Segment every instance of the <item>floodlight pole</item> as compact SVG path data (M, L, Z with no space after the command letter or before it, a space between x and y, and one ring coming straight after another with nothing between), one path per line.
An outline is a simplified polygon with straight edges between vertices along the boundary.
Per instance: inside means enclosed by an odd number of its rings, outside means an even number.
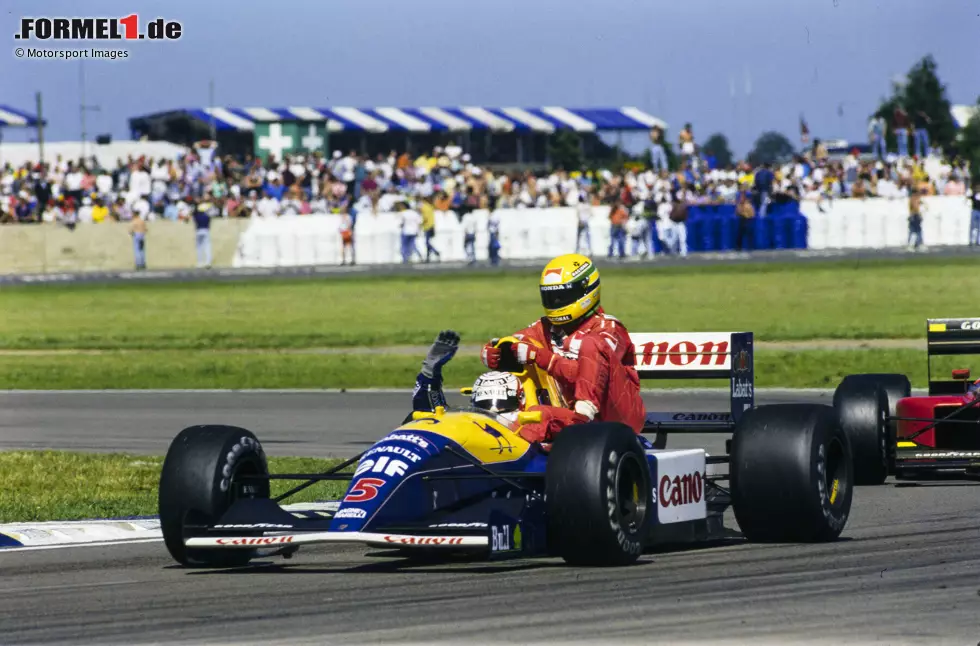
M80 111L81 127L82 161L85 161L87 150L87 140L86 113L89 111L99 111L101 106L95 105L87 105L85 97L85 88L84 61L80 61L79 71L80 93L80 103L79 107Z
M210 118L209 129L211 141L216 141L216 131L215 118L212 110L209 113ZM214 108L215 107L214 96L214 81L213 78L209 80L209 107Z
M39 152L39 163L44 164L44 127L42 103L42 96L40 92L36 92L36 127Z

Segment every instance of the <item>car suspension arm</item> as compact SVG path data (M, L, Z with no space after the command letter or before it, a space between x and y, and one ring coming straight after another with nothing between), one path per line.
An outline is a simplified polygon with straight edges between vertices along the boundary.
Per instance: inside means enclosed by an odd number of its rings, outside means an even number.
M360 460L364 453L363 452L322 473L318 476L327 476L335 474ZM293 488L281 495L275 498L274 502L278 503L287 498L305 489L319 481L318 479L309 479L308 481Z
M510 485L530 495L540 499L540 494L532 489L521 484L515 480L507 476L498 473L487 467L474 458L454 449L454 448L448 444L444 450L455 455L463 460Z

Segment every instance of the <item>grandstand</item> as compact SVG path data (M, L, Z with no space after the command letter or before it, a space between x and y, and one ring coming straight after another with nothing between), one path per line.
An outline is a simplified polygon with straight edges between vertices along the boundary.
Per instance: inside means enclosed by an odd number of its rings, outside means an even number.
M223 151L233 154L262 153L256 138L256 131L271 124L299 122L307 124L324 124L330 150L355 150L370 157L399 149L414 154L454 142L469 151L475 163L540 165L548 163L548 140L561 130L579 133L586 158L601 158L604 145L597 134L648 130L654 126L666 129L665 122L635 107L607 108L568 108L551 106L534 108L502 107L404 108L383 107L367 108L335 107L243 108L198 108L174 110L133 118L129 123L133 138L168 141L185 145L214 136ZM312 151L298 140L292 146L276 148L278 154Z

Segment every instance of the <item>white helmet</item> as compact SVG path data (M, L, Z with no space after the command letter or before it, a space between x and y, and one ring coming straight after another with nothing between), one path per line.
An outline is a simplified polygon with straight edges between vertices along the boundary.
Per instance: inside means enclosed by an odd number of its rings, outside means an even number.
M473 386L471 403L474 407L483 409L497 414L512 422L516 422L517 414L523 407L525 403L525 394L520 380L513 373L498 371L488 371L478 377Z

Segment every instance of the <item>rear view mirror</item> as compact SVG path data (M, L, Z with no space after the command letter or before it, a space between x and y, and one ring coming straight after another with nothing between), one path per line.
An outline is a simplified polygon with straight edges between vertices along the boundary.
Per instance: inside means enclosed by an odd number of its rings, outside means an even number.
M970 369L952 369L952 378L958 380L966 380L970 378L971 373Z
M471 396L473 392L473 388L471 387L465 387L460 389L460 394L467 396Z

